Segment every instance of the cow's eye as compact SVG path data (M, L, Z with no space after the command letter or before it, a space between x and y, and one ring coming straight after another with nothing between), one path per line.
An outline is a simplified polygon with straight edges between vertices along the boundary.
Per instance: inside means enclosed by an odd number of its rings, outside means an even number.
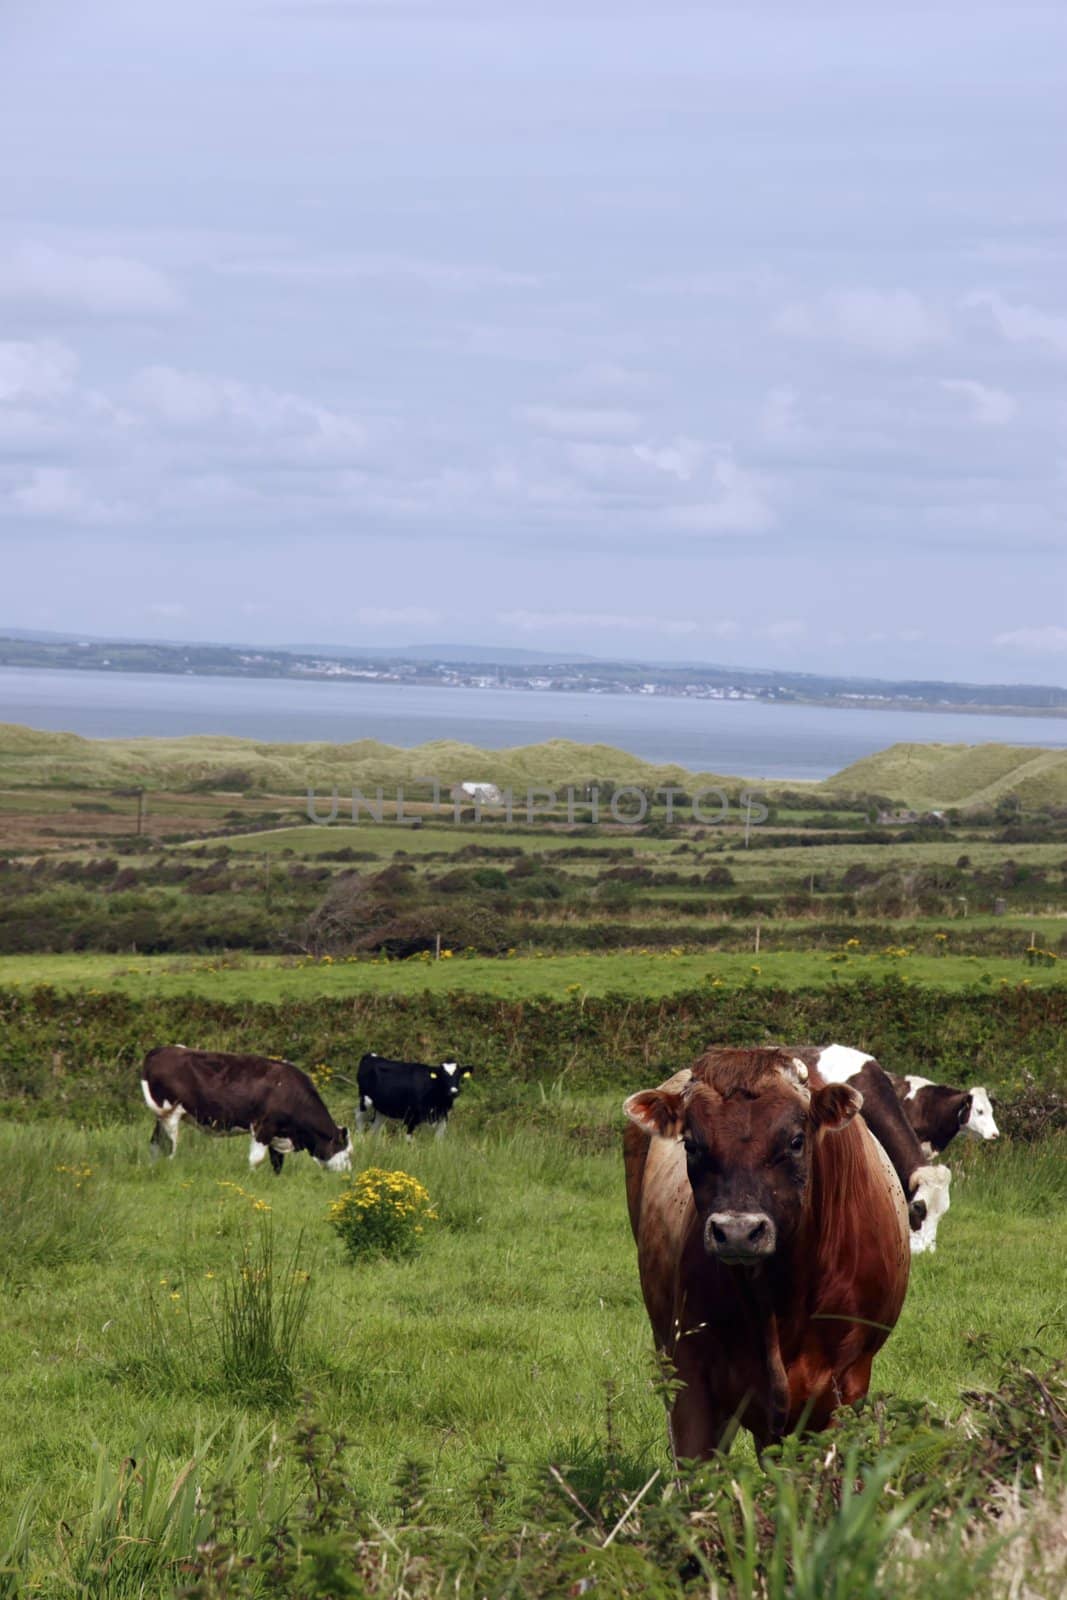
M789 1147L792 1152L799 1153L804 1149L805 1141L804 1133L797 1133L791 1138Z

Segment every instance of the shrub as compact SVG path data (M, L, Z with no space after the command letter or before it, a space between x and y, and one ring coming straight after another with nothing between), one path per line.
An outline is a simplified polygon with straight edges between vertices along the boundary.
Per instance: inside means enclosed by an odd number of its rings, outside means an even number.
M363 1171L328 1209L329 1221L342 1240L348 1255L354 1262L370 1256L411 1257L419 1250L426 1223L437 1220L428 1192L418 1180L403 1172L371 1168Z

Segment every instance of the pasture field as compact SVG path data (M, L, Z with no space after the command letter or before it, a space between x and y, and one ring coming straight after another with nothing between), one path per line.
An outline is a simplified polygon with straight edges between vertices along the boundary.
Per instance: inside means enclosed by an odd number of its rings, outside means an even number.
M409 1552L412 1570L373 1587L301 1587L300 1595L439 1593L443 1572L419 1573L419 1547L441 1551L442 1528L466 1547L530 1518L529 1499L558 1470L578 1500L594 1506L609 1488L627 1504L657 1469L667 1481L664 1426L622 1195L617 1095L570 1098L531 1089L489 1119L474 1090L441 1142L423 1130L412 1145L391 1134L358 1143L355 1164L404 1169L424 1181L440 1214L418 1260L349 1265L324 1216L345 1180L318 1172L306 1157L291 1158L280 1178L246 1171L246 1140L214 1141L186 1131L175 1161L149 1162L149 1119L93 1131L60 1121L0 1130L0 1204L5 1220L0 1331L3 1412L12 1424L0 1465L0 1594L59 1596L275 1595L269 1587L184 1587L203 1524L181 1486L191 1475L206 1506L218 1481L231 1484L230 1535L242 1555L299 1501L299 1454L284 1443L305 1415L348 1438L341 1460L352 1489L346 1517ZM904 1315L875 1367L875 1389L918 1405L954 1423L967 1408L960 1391L993 1387L1002 1354L1025 1349L1032 1368L1067 1350L1067 1149L1061 1136L1033 1145L958 1150L951 1208L935 1255L916 1259ZM300 1298L296 1340L250 1340L235 1362L228 1309L267 1285L276 1305ZM870 1525L863 1530L877 1556L868 1585L803 1592L908 1597L931 1592L922 1553L912 1551L912 1575L887 1588L875 1573L889 1534ZM630 1573L597 1592L640 1595L659 1571L667 1594L682 1594L668 1560L629 1549ZM525 1586L517 1565L481 1586L458 1577L451 1594L554 1594L569 1588ZM1063 1471L1049 1455L1044 1488L1053 1504ZM751 1450L737 1444L731 1473L751 1473ZM1047 1600L1056 1592L1033 1565L1031 1593ZM962 1593L987 1593L979 1563ZM564 1520L583 1521L559 1490ZM487 1521L486 1478L496 1484ZM717 1592L744 1594L738 1581Z
M954 994L977 985L1047 988L1064 986L1063 962L1043 966L1029 964L1022 938L1018 957L915 954L902 947L864 951L687 952L682 948L561 955L541 953L494 957L447 953L447 959L303 958L238 955L207 957L135 956L80 954L0 956L0 987L50 986L65 990L116 991L140 998L192 995L225 1001L277 1002L321 996L463 994L517 999L540 997L581 1001L583 996L665 996L706 987L801 989L892 978Z
M782 789L766 829L706 828L653 811L648 829L422 823L307 826L301 786L372 789L423 772L508 783L688 781L605 748L554 744L515 751L257 746L234 740L100 742L0 728L0 1399L9 1441L0 1458L0 1600L432 1600L576 1595L729 1600L1060 1600L1067 1578L1067 1300L1066 813L1058 789L1067 765L1031 751L898 748L827 784ZM714 1041L750 1042L839 1038L877 1052L888 1067L991 1088L1006 1137L996 1148L952 1147L953 1200L936 1255L917 1259L903 1317L874 1371L880 1401L827 1437L756 1460L744 1444L697 1476L669 1473L662 1409L623 1202L619 1103ZM337 1120L352 1122L352 1069L364 1049L475 1066L447 1138L360 1142L356 1163L402 1168L424 1181L440 1215L416 1261L348 1263L325 1215L345 1182L291 1157L281 1178L246 1171L246 1144L183 1134L177 1161L151 1165L135 1070L147 1047L168 1039L283 1054L315 1071ZM957 806L947 818L872 826L887 806ZM150 791L140 834L138 789Z

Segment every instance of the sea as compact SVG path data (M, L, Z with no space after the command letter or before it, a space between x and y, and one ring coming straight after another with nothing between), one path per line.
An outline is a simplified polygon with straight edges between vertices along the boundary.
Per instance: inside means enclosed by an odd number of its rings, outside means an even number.
M1067 749L1067 718L769 704L756 701L709 701L657 696L415 686L367 682L183 676L37 668L0 668L0 721L96 738L171 737L193 734L232 735L264 742L347 742L366 738L407 748L433 740L455 740L491 750L561 739L616 746L655 763L672 763L691 770L779 780L818 780L893 743L1008 744Z

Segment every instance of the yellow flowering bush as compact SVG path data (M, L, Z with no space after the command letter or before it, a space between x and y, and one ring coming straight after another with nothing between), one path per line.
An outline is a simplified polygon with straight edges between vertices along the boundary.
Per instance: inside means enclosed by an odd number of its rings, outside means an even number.
M426 1189L417 1179L401 1171L368 1168L356 1176L352 1182L329 1207L327 1218L340 1237L350 1258L355 1260L374 1255L401 1257L414 1255L420 1247L426 1224L438 1219Z

